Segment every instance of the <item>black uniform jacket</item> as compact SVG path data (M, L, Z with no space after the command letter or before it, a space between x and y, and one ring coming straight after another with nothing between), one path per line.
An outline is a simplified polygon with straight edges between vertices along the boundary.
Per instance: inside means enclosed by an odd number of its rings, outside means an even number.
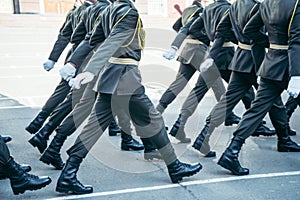
M243 34L243 29L246 24L253 15L258 11L260 3L255 0L238 0L232 4L228 12L224 16L219 24L217 28L217 33L216 37L221 37L232 40L232 42L238 42L248 46L250 50L247 50L239 45L234 55L230 68L233 71L248 73L253 72L256 68L255 62L253 54L251 50L251 39ZM265 50L264 48L255 48L255 51L260 53L258 55L264 56ZM232 33L236 39L233 40ZM256 66L259 67L260 63Z
M288 51L269 48L261 67L260 76L268 79L287 82L289 74L292 76L300 76L300 11L299 2L296 0L291 0L287 1L283 0L265 0L261 5L258 12L251 19L244 28L244 33L255 42L261 45L268 45L268 41L271 44L284 45L288 45ZM264 25L268 34L268 36L264 35L258 30Z
M101 18L96 26L90 39L90 43L93 47L97 44L102 43L97 50L84 70L92 73L96 76L99 74L95 90L102 93L126 95L133 94L144 93L144 88L141 83L141 77L140 72L137 66L132 64L114 64L108 62L111 57L118 58L128 58L134 61L140 61L144 38L143 37L142 23L137 10L131 0L118 0L106 8L102 13Z
M213 3L205 7L202 14L200 18L196 19L194 23L191 25L190 29L190 33L193 34L198 30L198 31L202 29L204 27L207 35L210 41L213 42L215 41L215 35L217 26L219 23L225 12L229 9L230 5L227 0L218 0ZM226 70L228 67L232 59L234 52L234 48L232 47L222 47L223 43L217 48L217 51L214 51L210 50L210 57L212 57L213 58L215 63L220 70Z

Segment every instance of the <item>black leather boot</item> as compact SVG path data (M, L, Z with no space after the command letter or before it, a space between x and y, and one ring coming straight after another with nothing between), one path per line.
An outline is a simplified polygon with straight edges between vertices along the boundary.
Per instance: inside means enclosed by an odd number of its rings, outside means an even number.
M60 150L63 144L67 137L64 135L58 132L57 133L53 139L49 146L43 154L39 160L49 165L50 164L54 166L57 170L61 170L63 168L64 164L61 158L60 154Z
M149 139L145 138L141 138L142 142L144 146L144 159L147 160L152 160L157 159L162 160L162 156L161 155L157 149L152 143Z
M0 135L0 136L5 143L7 143L11 141L12 139L12 137L8 135Z
M109 136L117 136L117 134L121 132L121 130L116 121L114 120L112 120L109 126Z
M238 136L234 136L229 146L222 155L217 164L230 171L235 175L248 175L249 173L249 169L241 167L241 166L238 160L238 155L242 146L244 142L244 139L243 139Z
M121 129L121 139L122 137L121 145L121 149L127 151L131 150L136 151L144 150L144 145L139 143L137 140L133 139L134 138L130 135L129 135L123 131Z
M50 114L50 113L46 112L48 111L43 110L41 111L40 111L38 115L35 118L25 129L27 131L31 134L35 134L43 125L43 124L47 118Z
M216 157L216 153L214 151L210 151L209 140L211 133L209 133L209 123L207 123L201 131L199 135L197 137L192 147L199 151L207 157Z
M48 122L45 126L28 141L33 147L37 147L40 153L43 153L47 147L47 140L48 140L50 135L52 134L53 130L52 123L50 122Z
M291 140L289 136L287 137L278 139L277 148L278 151L281 152L300 152L300 146L298 144Z
M241 118L233 113L232 111L231 113L227 118L226 116L225 123L224 122L225 126L232 126L234 124L238 124L240 122Z
M257 137L261 135L264 136L271 136L276 135L276 130L271 130L262 123L260 123L260 124L253 134L252 135L252 136Z
M191 139L186 137L186 135L184 131L185 121L187 120L184 120L182 114L179 114L179 115L176 121L172 127L169 133L172 136L179 140L180 142L185 143L190 143L191 141Z
M177 183L183 179L183 177L188 177L193 175L197 173L202 169L202 165L199 163L192 165L180 162L177 158L176 160L167 166L170 178L171 178L172 183Z
M80 183L77 179L77 175L76 174L83 159L76 156L70 156L67 161L65 166L58 180L56 188L56 191L62 193L87 194L93 192L93 187L91 186L85 186Z
M50 177L40 177L33 175L29 174L22 169L19 164L18 164L14 161L12 157L11 157L7 163L2 167L5 169L7 177L10 179L11 188L12 188L14 194L16 195L24 193L27 190L37 190L51 183L51 181Z
M30 172L31 170L31 166L23 164L21 165L20 166L21 170L23 170L25 172ZM0 170L0 180L3 179L4 179L8 178L6 172L7 171ZM18 163L15 164L20 165Z
M289 136L295 136L297 134L295 130L294 130L289 127Z

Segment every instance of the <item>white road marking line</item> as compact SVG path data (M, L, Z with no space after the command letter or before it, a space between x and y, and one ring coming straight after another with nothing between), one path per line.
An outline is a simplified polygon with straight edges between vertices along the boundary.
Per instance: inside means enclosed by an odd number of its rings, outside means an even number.
M21 106L6 106L0 107L0 110L10 109L14 109L27 108L32 108L28 106L19 105Z
M185 186L196 185L200 185L213 183L217 183L233 181L251 179L268 178L286 176L291 176L300 175L300 171L294 171L292 172L282 172L276 173L258 174L243 176L235 176L224 178L218 178L202 180L183 182L179 184L171 184L159 186L144 187L138 188L127 189L110 191L104 192L100 192L82 195L74 195L59 197L54 198L50 198L47 200L77 199L93 197L107 196L121 194L125 194L132 193L149 191L156 190L160 190L174 188Z

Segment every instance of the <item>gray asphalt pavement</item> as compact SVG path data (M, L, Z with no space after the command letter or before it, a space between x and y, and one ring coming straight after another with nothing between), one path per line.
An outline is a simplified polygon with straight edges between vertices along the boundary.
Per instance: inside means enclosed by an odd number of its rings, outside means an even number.
M82 164L78 173L79 180L84 184L91 184L94 188L94 193L80 196L64 195L55 192L56 182L60 172L39 161L40 155L37 149L33 148L27 141L32 136L23 129L35 116L43 104L51 94L59 81L58 68L62 66L66 53L64 52L55 68L49 72L43 70L42 63L46 61L56 37L60 26L64 19L64 15L20 15L0 14L0 130L1 134L10 134L14 140L8 144L11 153L18 163L27 163L31 165L33 174L51 176L52 182L49 186L37 191L26 191L23 195L14 196L10 187L9 180L0 180L0 199L111 199L130 200L141 199L147 200L154 199L197 199L201 200L224 199L251 199L255 200L276 199L280 200L284 199L293 200L300 199L300 153L279 153L276 146L277 142L276 137L252 137L247 140L240 155L241 165L250 168L250 176L234 176L216 164L217 160L228 144L235 126L230 127L220 126L214 133L211 144L217 153L217 159L205 158L188 145L178 143L174 138L170 138L181 160L192 163L201 162L203 168L200 173L192 177L186 178L179 184L171 184L164 163L158 161L152 162L144 161L142 152L130 152L120 151L120 137L110 137L106 134L99 140ZM155 104L163 91L174 78L179 65L177 61L167 61L162 58L162 52L168 48L174 36L170 28L174 19L156 17L142 16L147 32L147 45L140 68L147 93ZM205 123L205 118L216 102L213 94L210 90L187 123L186 129L188 136L194 139ZM181 104L196 80L198 74L196 74L189 85L166 111L163 116L168 127L172 126L179 113ZM291 120L291 127L299 132L291 138L300 144L300 109L297 109ZM73 143L81 128L67 140L62 150L62 159L67 160L66 151ZM235 113L241 115L244 111L243 106L239 103L235 109ZM267 115L266 117L267 125L273 128ZM282 97L285 101L288 95L284 93Z

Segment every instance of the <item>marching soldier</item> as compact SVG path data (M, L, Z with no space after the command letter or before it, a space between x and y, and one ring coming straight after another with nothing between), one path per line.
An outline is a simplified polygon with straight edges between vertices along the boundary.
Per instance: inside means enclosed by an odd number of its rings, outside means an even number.
M85 84L92 81L100 72L95 88L98 93L97 100L89 117L87 125L85 126L72 147L68 151L69 157L57 183L56 191L65 193L72 192L78 194L91 193L94 189L90 186L84 186L76 179L76 174L82 161L107 127L114 116L122 109L130 118L141 137L148 138L158 149L168 167L169 174L173 183L179 182L183 177L190 176L200 171L202 167L199 163L195 165L184 164L179 161L169 140L167 135L162 117L145 94L145 90L141 82L141 78L138 66L144 44L144 33L142 27L142 23L137 10L130 0L118 0L106 9L101 16L101 20L96 28L91 40L92 41L94 37L103 42L91 59L83 73L77 75L75 79L75 87L79 88L81 84Z
M187 120L193 113L196 110L197 106L204 96L207 91L211 86L215 93L216 99L219 101L221 97L225 92L225 88L221 86L222 82L221 77L228 83L231 75L231 70L228 69L232 59L234 52L234 44L230 42L226 42L220 49L218 54L215 60L216 65L212 68L208 70L204 70L200 67L200 75L195 86L190 93L183 104L181 110L180 114L178 118L171 129L170 134L174 136L185 135L184 130L185 125ZM226 0L218 0L213 3L205 7L205 8L201 16L196 19L190 27L188 33L197 37L203 33L204 31L212 44L215 38L215 33L216 27L224 13L230 5ZM254 92L252 88L247 92L242 99L246 109L250 107L251 102L254 98ZM225 121L225 126L229 126L233 124L237 124L239 122L240 118L235 115L231 111L231 114L228 114ZM202 58L195 53L195 57L198 62L191 62L191 64L199 69L200 64L205 67L205 62L199 58ZM204 153L206 157L214 157L216 152L208 152ZM214 91L219 91L219 95ZM189 56L194 55L190 53ZM196 51L196 48L193 49Z
M281 93L287 88L288 93L294 97L298 97L300 90L300 81L299 52L300 48L299 43L300 39L299 35L300 27L300 17L299 0L293 0L289 1L281 0L266 0L261 3L258 11L244 27L243 33L257 45L264 47L269 47L267 52L264 58L258 74L261 78L255 99L251 104L251 108L246 111L241 120L238 127L234 132L231 142L217 163L224 168L229 170L236 175L244 175L249 174L249 169L241 167L238 159L238 155L244 142L254 131L268 111L277 131L278 140L277 149L280 152L300 152L300 146L291 140L289 136L289 129L286 111L281 100ZM235 3L230 12L234 11L241 2L245 6L249 1L245 2L241 0ZM264 25L268 35L263 34L260 30ZM274 106L274 103L281 106Z
M194 142L193 147L202 153L210 151L209 139L215 128L224 122L225 117L230 113L247 91L253 86L257 88L257 79L256 72L260 65L261 61L258 56L262 58L265 52L265 48L255 48L255 50L251 51L250 39L243 35L241 28L244 26L249 19L259 8L259 2L255 0L247 1L249 0L239 0L231 5L230 9L226 12L218 26L216 33L216 40L210 52L210 54L213 59L218 58L219 46L223 45L223 40L228 39L238 44L238 47L233 58L230 69L232 70L232 74L230 80L226 93L222 97L220 101L215 105L206 120L206 124ZM252 134L254 136L264 135L265 136L271 136L276 134L276 130L269 130L261 121Z

